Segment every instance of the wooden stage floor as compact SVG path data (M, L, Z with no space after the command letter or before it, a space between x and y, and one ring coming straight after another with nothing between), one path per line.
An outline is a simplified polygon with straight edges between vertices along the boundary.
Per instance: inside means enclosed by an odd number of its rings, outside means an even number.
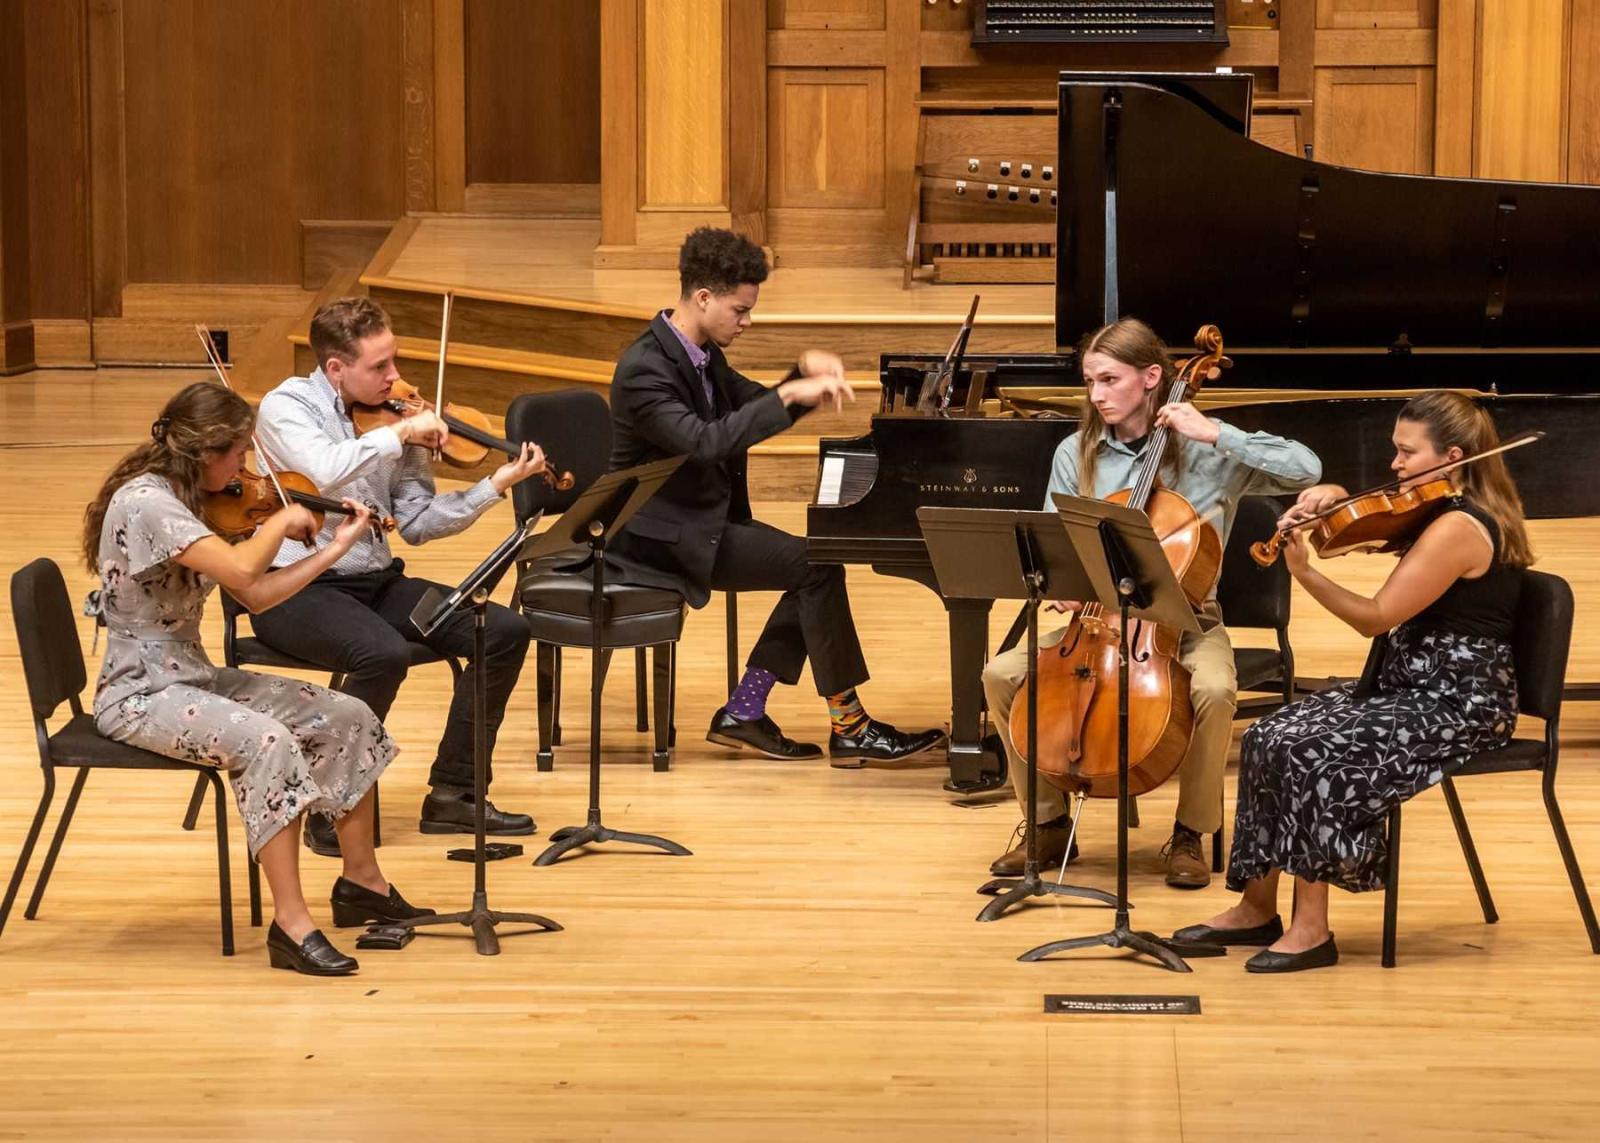
M478 958L464 936L427 936L399 953L364 953L359 977L322 982L268 969L260 931L246 927L243 870L234 865L238 956L218 956L212 839L178 829L189 786L180 775L93 775L39 919L14 916L0 944L0 1138L247 1139L789 1140L1428 1139L1589 1138L1600 1111L1600 959L1590 954L1531 776L1482 778L1461 785L1503 921L1483 925L1439 795L1424 795L1407 811L1399 968L1379 968L1380 898L1336 896L1333 918L1344 960L1336 969L1276 979L1246 976L1238 953L1178 976L1112 955L1021 965L1015 955L1041 941L1104 928L1105 909L1047 904L989 926L973 923L988 862L1006 846L1017 813L1003 798L967 808L950 804L936 757L852 772L744 759L703 743L700 728L723 696L722 615L716 603L692 617L683 645L679 746L671 773L655 774L632 723L630 666L619 661L607 699L606 820L685 842L692 858L609 850L541 870L528 863L552 829L584 817L587 659L571 656L565 744L552 774L535 772L532 670L517 691L501 743L495 799L538 818L528 857L490 866L492 902L554 916L564 933L509 937L499 958ZM41 554L63 563L75 599L91 584L75 557L81 508L113 460L144 433L162 398L194 373L44 373L0 383L3 563L8 571ZM948 710L942 609L924 589L851 569L853 607L875 675L863 694L872 711L907 725L935 724ZM447 698L441 667L408 680L390 725L405 751L385 780L384 866L410 898L446 910L467 904L471 873L416 830L415 812ZM40 787L10 613L0 619L0 872L9 874ZM1572 578L1580 598L1574 678L1600 679L1600 523L1537 523L1541 566ZM1189 895L1164 888L1155 870L1175 799L1171 785L1147 797L1134 845L1136 923L1161 931L1208 916L1228 898L1220 885ZM1578 704L1567 714L1560 795L1593 888L1600 873L1600 709ZM1187 1017L1043 1015L1046 993L1198 994L1204 1013ZM1365 649L1300 598L1293 633L1302 674L1353 671ZM503 505L467 534L405 553L414 572L452 581L511 526ZM1086 817L1079 882L1113 884L1112 812L1098 803ZM790 733L813 740L827 731L821 704L803 688L779 689L773 712ZM306 854L302 873L320 918L336 866ZM1336 566L1348 583L1370 585L1386 565L1355 557ZM770 600L749 596L741 609L743 646L753 641ZM760 504L762 517L801 530L802 505ZM215 606L207 638L220 658Z

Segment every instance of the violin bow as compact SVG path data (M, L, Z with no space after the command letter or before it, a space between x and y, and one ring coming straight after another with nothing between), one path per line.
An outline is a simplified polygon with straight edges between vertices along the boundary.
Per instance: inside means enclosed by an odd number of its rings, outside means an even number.
M446 290L443 297L443 304L436 386L435 412L442 416L444 408L444 378L450 327L453 305L453 291ZM436 446L432 451L432 458L436 463L441 457L441 450Z
M197 323L194 328L206 351L207 358L219 381L227 391L235 392L227 376L209 328L203 324ZM288 506L291 501L280 484L276 469L260 444L252 427L250 438L254 453L277 493L281 504Z

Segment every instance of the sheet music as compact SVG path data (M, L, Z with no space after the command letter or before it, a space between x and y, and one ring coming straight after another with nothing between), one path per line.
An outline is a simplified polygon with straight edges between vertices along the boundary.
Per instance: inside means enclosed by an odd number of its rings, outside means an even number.
M845 465L844 457L835 455L823 458L817 494L817 504L833 506L839 505Z

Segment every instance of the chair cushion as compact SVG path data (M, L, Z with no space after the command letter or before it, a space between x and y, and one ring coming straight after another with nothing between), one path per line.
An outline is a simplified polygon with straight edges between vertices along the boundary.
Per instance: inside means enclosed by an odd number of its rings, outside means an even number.
M587 574L535 571L518 583L519 599L535 640L569 646L591 646L593 641L592 626L593 581ZM681 634L688 605L680 594L666 589L609 583L604 590L605 621L602 637L605 648L632 647L675 641Z
M1504 746L1477 754L1456 771L1456 776L1534 770L1543 770L1548 756L1544 740L1514 738Z
M49 755L53 763L64 766L88 765L101 767L163 769L200 769L202 764L179 761L104 737L96 729L92 715L84 713L72 717L64 726L49 737Z
M238 667L261 666L283 669L317 672L324 671L332 672L333 668L322 666L284 653L273 648L258 638L240 636L233 641L234 665ZM445 656L422 643L408 642L410 664L414 666L443 661Z
M1252 648L1234 648L1234 656L1238 690L1257 690L1268 684L1277 690L1281 682L1283 671L1282 657L1276 649Z

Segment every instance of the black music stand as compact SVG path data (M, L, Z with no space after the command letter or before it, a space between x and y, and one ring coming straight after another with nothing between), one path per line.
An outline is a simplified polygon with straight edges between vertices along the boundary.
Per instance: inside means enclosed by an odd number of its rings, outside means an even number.
M1079 598L1093 598L1121 613L1118 691L1118 878L1114 927L1106 933L1045 943L1022 954L1018 960L1036 961L1061 951L1100 946L1131 950L1153 958L1171 971L1192 972L1183 956L1225 956L1223 946L1173 942L1143 931L1133 931L1129 923L1128 878L1129 779L1128 774L1128 628L1134 618L1151 621L1191 634L1200 630L1192 609L1175 577L1147 516L1143 512L1096 499L1053 495L1065 531L1093 585L1092 592Z
M976 915L979 922L999 919L1008 909L1030 898L1055 895L1081 897L1114 906L1118 900L1102 890L1040 879L1037 849L1036 797L1038 785L1036 664L1038 656L1038 607L1045 599L1083 599L1092 591L1091 583L1055 512L923 507L916 511L931 557L941 595L954 598L1025 599L1028 638L1026 723L1029 743L1025 821L1026 858L1023 877L994 879L983 885L977 892L999 894Z
M485 658L485 618L489 597L505 571L536 546L538 539L532 532L537 516L517 528L449 594L430 587L413 610L410 621L426 637L464 606L472 607L474 614L473 682L474 686L474 889L470 908L460 912L407 919L392 923L409 929L457 922L471 929L479 955L497 955L500 950L496 926L500 924L530 924L547 931L560 931L564 926L539 914L492 911L487 903L485 826L487 750Z
M586 825L562 827L551 835L551 844L533 861L536 866L550 866L572 849L589 844L616 841L655 847L673 855L690 855L691 851L678 843L655 835L614 830L603 825L599 800L601 709L606 547L609 540L647 500L653 496L687 459L679 456L605 474L588 487L551 528L536 539L528 556L535 560L578 548L588 548L593 571L592 628L589 801Z

